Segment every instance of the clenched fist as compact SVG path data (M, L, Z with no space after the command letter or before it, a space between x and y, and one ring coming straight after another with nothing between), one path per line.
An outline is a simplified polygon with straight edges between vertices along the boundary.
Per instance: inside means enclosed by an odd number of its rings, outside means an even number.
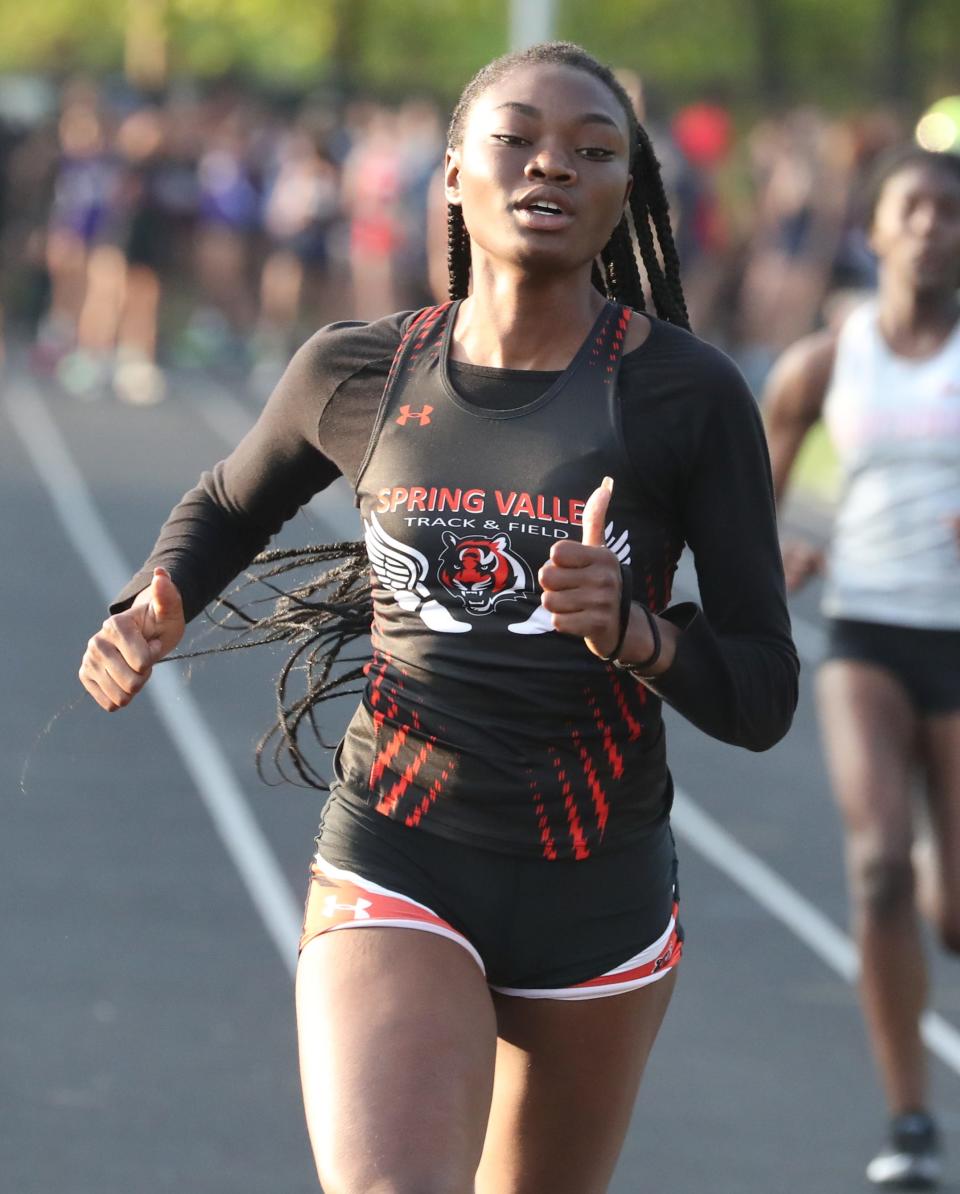
M98 632L89 640L79 671L80 681L96 702L106 711L112 712L127 705L148 680L154 664L171 652L183 637L185 622L180 592L165 569L156 568L150 586L142 591L128 610L108 617Z

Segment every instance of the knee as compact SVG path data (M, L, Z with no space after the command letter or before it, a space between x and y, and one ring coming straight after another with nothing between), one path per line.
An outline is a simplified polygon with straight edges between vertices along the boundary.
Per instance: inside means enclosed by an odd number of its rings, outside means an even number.
M856 901L861 911L872 919L880 921L891 920L913 910L915 890L914 870L909 858L897 858L870 856L856 862L853 869L853 890Z

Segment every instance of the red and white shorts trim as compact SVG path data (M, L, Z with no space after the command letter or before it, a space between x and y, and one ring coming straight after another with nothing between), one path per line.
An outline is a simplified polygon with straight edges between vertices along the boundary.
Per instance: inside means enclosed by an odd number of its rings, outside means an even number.
M659 939L616 967L595 978L564 988L514 988L495 986L490 988L501 993L522 998L575 1000L590 999L621 994L656 982L676 967L682 957L683 945L677 929L678 904L675 903L666 929Z
M469 952L485 975L485 967L478 951L464 936L426 906L404 895L392 891L356 874L333 866L317 853L311 866L311 879L300 942L300 951L313 938L328 931L378 926L417 929L450 938Z
M300 944L301 952L313 938L330 931L378 926L421 930L449 938L467 950L485 976L486 970L479 952L467 938L425 905L352 872L333 866L318 853L313 860ZM579 1000L616 995L648 985L662 978L680 962L683 945L677 926L678 906L675 902L669 922L660 938L620 965L592 979L564 988L513 988L491 984L491 990L511 996L534 999Z

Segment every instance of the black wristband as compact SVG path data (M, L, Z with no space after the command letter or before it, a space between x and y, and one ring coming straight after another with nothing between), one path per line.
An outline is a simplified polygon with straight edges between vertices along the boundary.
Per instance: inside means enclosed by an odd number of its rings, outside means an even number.
M648 670L656 664L660 657L662 646L662 641L656 618L650 609L645 605L638 603L640 608L646 616L653 641L653 648L649 656L645 660L625 662L615 658L611 661L618 667L642 677Z
M609 654L598 656L605 662L614 662L624 643L629 624L632 602L633 587L632 574L630 567L620 562L621 586L619 617L619 634L615 645Z

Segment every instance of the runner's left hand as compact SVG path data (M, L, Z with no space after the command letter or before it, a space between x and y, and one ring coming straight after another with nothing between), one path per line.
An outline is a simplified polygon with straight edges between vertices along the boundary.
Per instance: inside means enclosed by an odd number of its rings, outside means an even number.
M551 614L554 627L558 632L583 638L593 654L604 655L614 648L619 637L619 620L621 581L620 564L615 554L605 546L604 533L613 486L613 480L607 476L588 498L582 517L582 541L563 540L553 544L549 560L539 571L538 578L543 591L542 604Z

